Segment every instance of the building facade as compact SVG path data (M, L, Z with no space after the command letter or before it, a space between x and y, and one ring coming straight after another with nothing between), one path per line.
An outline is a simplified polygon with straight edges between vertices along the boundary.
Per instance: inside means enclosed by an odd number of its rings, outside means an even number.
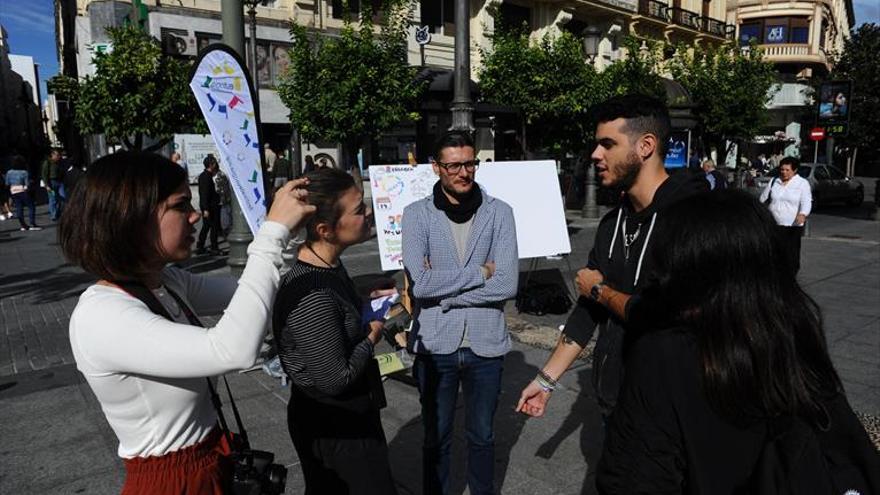
M11 54L11 47L6 30L0 25L0 167L7 170L12 154L22 154L32 165L40 158L40 154L44 151L45 141L43 130L42 116L39 103L39 79L37 67L32 57Z
M565 30L579 36L589 25L601 31L598 53L593 62L601 69L626 55L621 47L624 36L628 35L686 44L719 44L733 38L734 27L724 22L728 0L470 0L470 43L472 87L478 93L477 73L480 65L480 48L487 48L495 29L503 24L521 26L535 39ZM423 117L417 122L404 122L364 148L361 163L400 163L412 152L421 161L427 160L432 140L451 125L452 73L454 62L455 0L413 0L413 25L408 41L408 63L423 68L420 76L430 80L428 94L418 110ZM289 26L290 20L329 36L337 34L344 25L343 0L271 0L257 8L257 69L264 142L280 143L291 138L287 111L274 89L279 76L289 63L287 52L291 45ZM107 42L104 28L122 24L132 8L131 2L120 0L56 0L59 48L63 73L83 77L94 70L91 62L92 50ZM145 28L161 41L166 52L180 57L194 57L200 48L222 38L220 0L135 0L146 14ZM478 102L475 106L475 127L481 158L506 159L512 135L518 132L515 110ZM335 143L302 143L303 156L310 154L336 162L339 154ZM377 0L348 0L348 7L355 13L368 6L376 10L382 3ZM415 31L417 26L427 27L432 36L423 46L416 42Z
M765 59L773 63L779 75L780 82L769 104L770 119L764 133L756 137L754 153L781 153L798 157L804 154L812 160L812 148L807 154L807 134L816 123L816 110L811 94L811 80L829 75L834 61L834 53L840 53L854 23L853 0L728 0L728 18L731 24L735 24L738 43L742 48L754 43L764 52Z

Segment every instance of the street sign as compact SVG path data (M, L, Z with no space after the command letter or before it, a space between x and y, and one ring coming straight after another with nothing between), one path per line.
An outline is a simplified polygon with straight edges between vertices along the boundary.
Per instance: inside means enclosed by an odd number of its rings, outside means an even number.
M825 137L825 128L817 127L810 130L810 139L814 141L822 141Z

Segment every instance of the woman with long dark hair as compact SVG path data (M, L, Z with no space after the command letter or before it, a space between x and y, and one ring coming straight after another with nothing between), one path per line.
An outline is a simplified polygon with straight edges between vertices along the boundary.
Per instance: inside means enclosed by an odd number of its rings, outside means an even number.
M880 491L880 459L845 398L843 388L829 356L818 305L799 286L792 272L778 261L786 255L775 233L775 221L764 206L745 193L730 190L692 196L669 208L668 217L677 219L652 243L658 278L653 288L645 292L642 302L652 308L651 331L637 340L628 353L626 375L620 399L611 419L597 478L600 493L702 493L713 494L754 493L759 459L767 463L766 446L782 432L812 432L818 440L827 460L847 465L854 488L863 494ZM813 487L808 493L830 493L821 487Z
M59 241L66 257L100 280L82 293L70 319L70 340L77 367L86 378L119 442L118 453L127 468L123 495L197 494L201 495L229 493L233 476L228 440L218 426L218 415L212 403L206 378L251 366L258 355L280 276L281 252L291 233L314 208L305 203L305 180L293 181L279 190L266 219L248 248L248 260L241 277L197 275L170 265L190 258L198 214L194 209L185 170L173 162L153 153L121 152L95 160L73 193L72 203L78 207L65 209L59 229ZM212 328L197 326L196 315L212 315L224 313ZM148 300L164 309L166 316L152 312Z
M273 323L276 344L282 365L292 382L288 413L288 425L292 441L300 459L308 495L339 494L396 494L389 464L387 446L379 412L384 403L384 396L372 350L381 337L383 325L380 321L364 322L361 315L362 301L339 256L346 248L369 238L371 218L363 201L363 195L350 174L336 169L320 169L307 174L309 201L317 210L306 224L306 241L299 249L296 261L283 278L275 304Z

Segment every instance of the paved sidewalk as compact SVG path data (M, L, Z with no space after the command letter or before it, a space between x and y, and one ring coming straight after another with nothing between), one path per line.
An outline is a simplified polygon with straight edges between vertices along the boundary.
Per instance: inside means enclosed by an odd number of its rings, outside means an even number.
M77 296L93 279L62 260L51 224L43 232L18 232L16 222L0 222L0 418L0 493L32 494L117 494L123 478L122 465L116 455L116 442L93 395L73 365L67 337L67 324ZM603 438L600 418L591 392L589 362L578 362L561 380L565 388L555 393L547 417L532 421L512 411L520 390L546 359L565 315L517 315L511 304L507 305L520 341L506 359L503 389L496 421L498 432L496 471L501 494L594 494L593 470ZM802 282L823 308L831 351L854 408L866 413L880 415L880 223L857 219L833 208L813 215L811 237L805 238ZM289 467L288 493L301 493L303 486L298 462L287 433L285 406L289 392L259 370L229 376L255 447L276 452L279 461ZM402 494L419 493L420 426L418 395L412 386L392 380L385 383L389 406L382 413L390 447L394 473ZM372 242L350 249L343 260L357 282L364 284L381 274ZM581 220L571 211L572 265L575 270L585 259L597 222ZM463 479L464 437L459 420L454 453L454 493L467 493ZM570 277L565 260L540 262L536 277ZM224 270L224 259L206 258L195 259L190 268L196 271ZM39 219L47 225L44 208Z

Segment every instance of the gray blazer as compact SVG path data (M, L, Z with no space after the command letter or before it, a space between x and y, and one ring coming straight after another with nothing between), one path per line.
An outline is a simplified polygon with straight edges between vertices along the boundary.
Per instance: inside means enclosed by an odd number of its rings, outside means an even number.
M461 343L466 323L471 350L479 356L492 357L504 355L511 347L503 310L505 301L516 296L518 283L518 256L515 225L512 208L502 201L492 197L482 191L483 200L474 217L463 263L458 255L448 218L433 205L433 195L405 207L402 220L402 238L403 264L412 282L411 290L414 301L414 322L409 342L410 352L432 354L448 354L456 351ZM490 261L495 263L496 269L492 277L484 281L480 267Z

